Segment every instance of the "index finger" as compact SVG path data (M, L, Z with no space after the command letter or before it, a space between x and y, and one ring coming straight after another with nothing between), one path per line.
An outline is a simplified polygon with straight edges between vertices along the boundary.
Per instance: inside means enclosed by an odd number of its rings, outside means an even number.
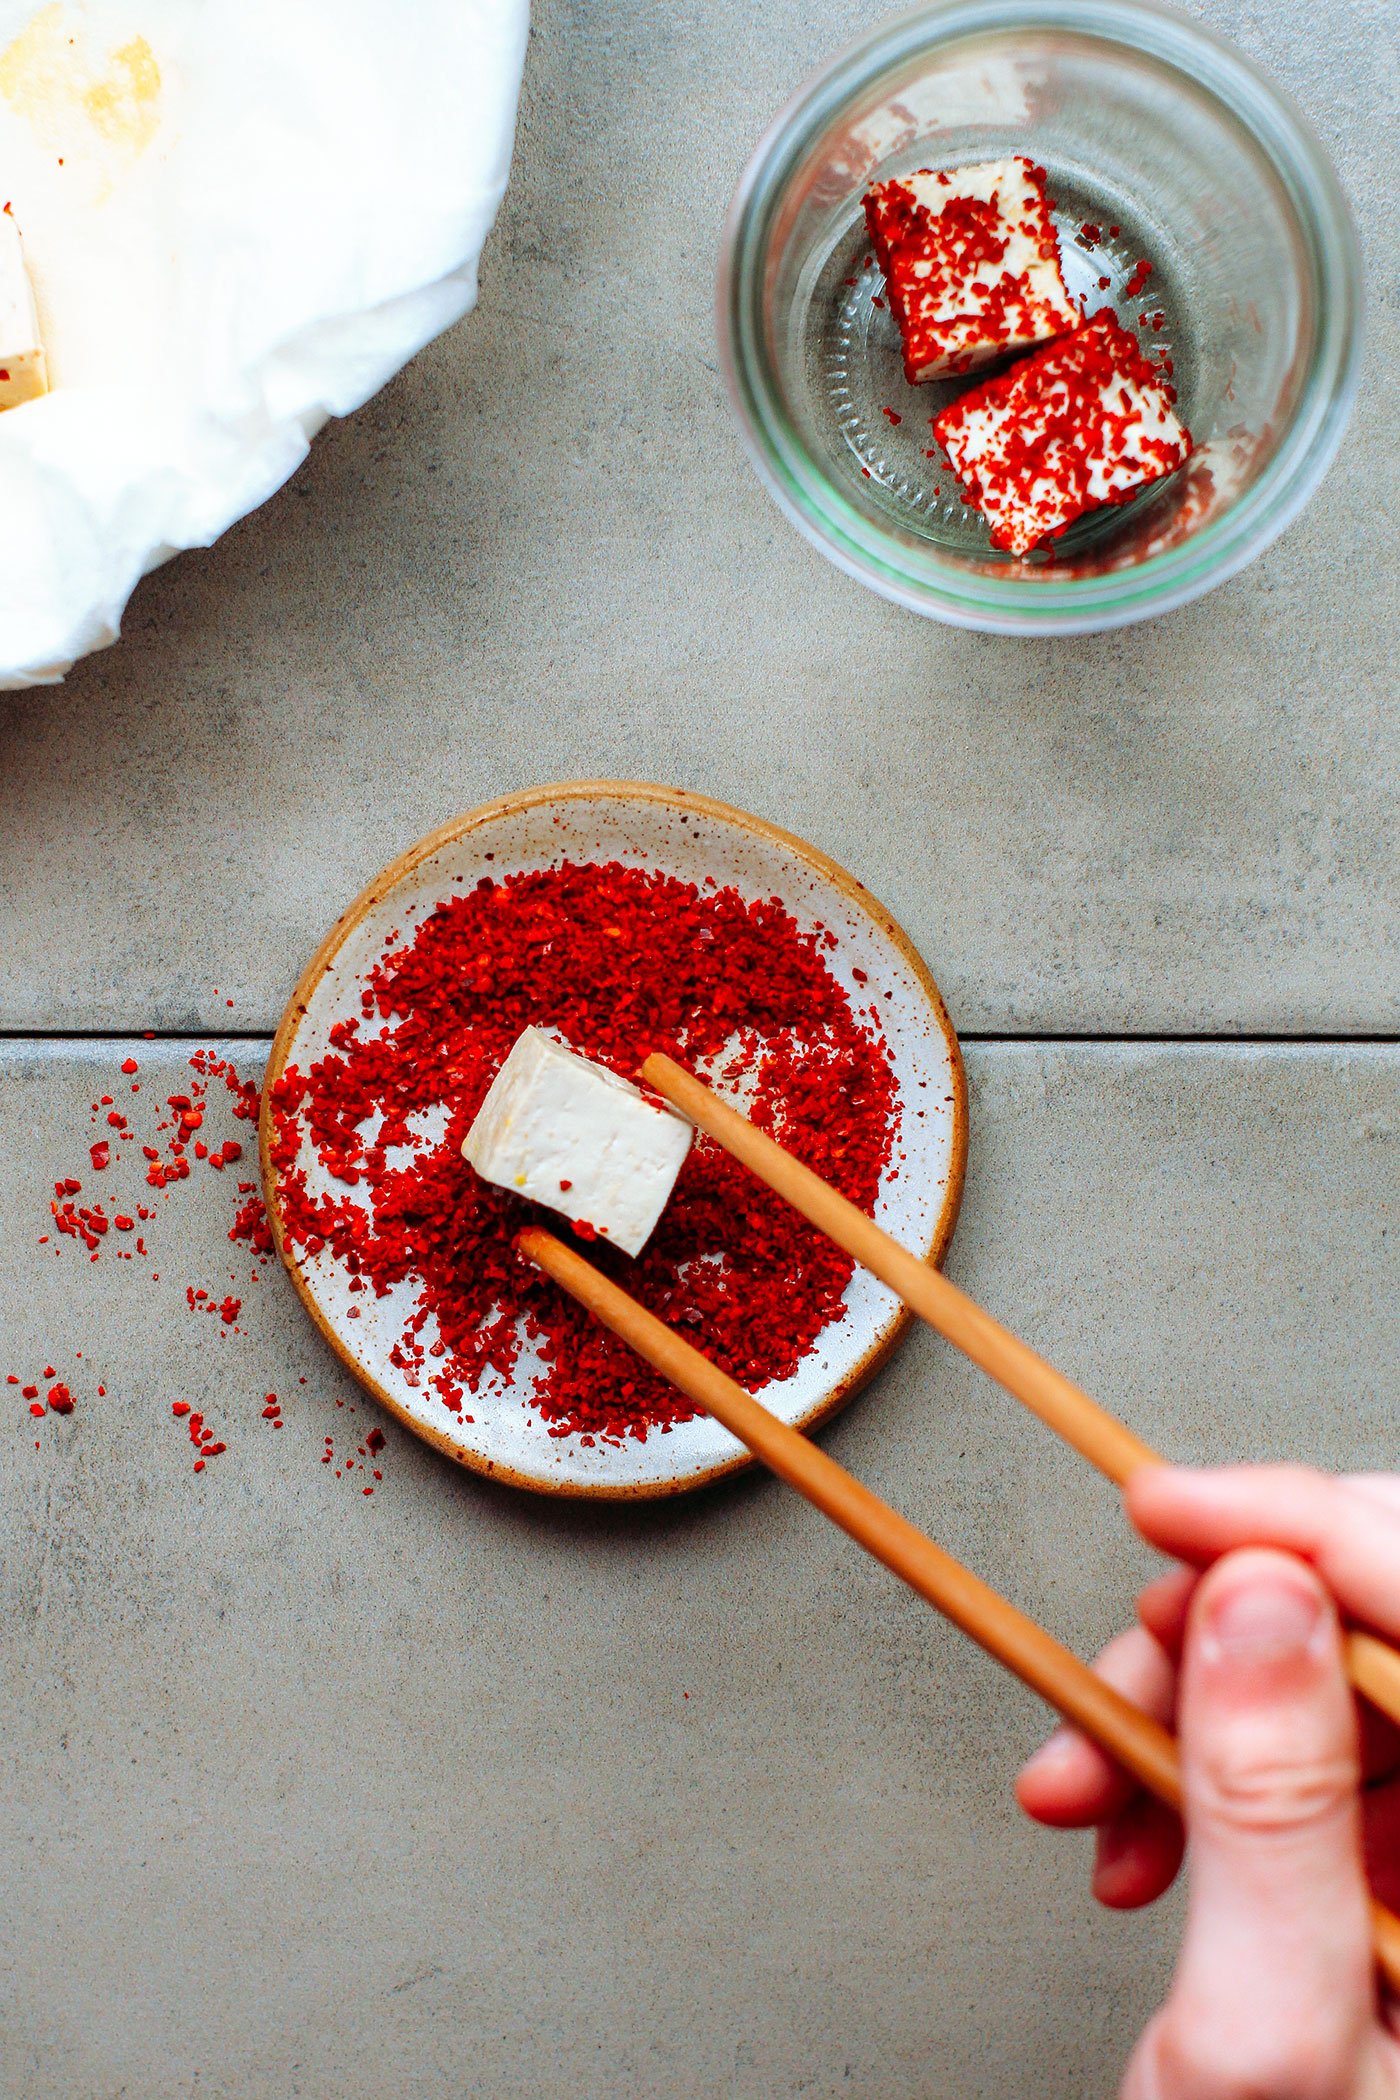
M1148 1467L1132 1475L1123 1493L1127 1512L1143 1536L1166 1552L1200 1567L1237 1548L1255 1545L1278 1546L1310 1562L1349 1615L1392 1637L1400 1637L1400 1484L1380 1476L1337 1477L1297 1465L1220 1468Z

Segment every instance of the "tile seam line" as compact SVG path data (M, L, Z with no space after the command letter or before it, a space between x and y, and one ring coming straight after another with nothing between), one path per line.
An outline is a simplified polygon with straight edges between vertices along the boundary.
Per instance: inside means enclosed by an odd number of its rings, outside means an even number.
M1074 1031L958 1030L959 1041L964 1044L987 1044L1006 1043L1084 1045L1132 1044L1178 1046L1249 1046L1400 1047L1400 1031L1355 1031L1340 1033L1321 1031L1237 1031L1215 1030L1177 1031Z
M1315 1031L1033 1031L959 1029L960 1043L977 1046L1004 1044L1086 1046L1133 1045L1175 1047L1247 1047L1400 1048L1400 1032L1377 1031L1338 1033ZM0 1027L0 1044L87 1044L103 1042L159 1045L209 1042L271 1044L275 1029L245 1029L138 1030L115 1027L86 1029L31 1029Z

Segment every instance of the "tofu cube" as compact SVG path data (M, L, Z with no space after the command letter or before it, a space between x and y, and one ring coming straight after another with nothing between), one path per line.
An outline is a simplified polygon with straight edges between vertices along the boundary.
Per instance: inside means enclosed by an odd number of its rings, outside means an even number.
M1080 327L1083 318L1064 282L1058 241L1046 197L1044 170L1020 156L950 171L925 170L874 185L864 200L867 224L902 339L905 375L911 383L970 372L1011 350L1023 349Z
M0 212L0 410L16 407L48 392L46 361L40 337L34 300L25 264L18 227L9 212Z
M933 428L964 487L989 521L993 546L1021 555L1099 506L1125 503L1147 483L1175 471L1191 453L1191 437L1173 412L1173 394L1110 309L1103 309L1076 334L1051 344L1002 373L970 389L934 420Z
M629 1082L572 1051L533 1026L520 1035L487 1092L461 1149L482 1178L561 1212L572 1221L581 1221L632 1257L638 1255L655 1227L690 1149L692 1127L668 1107L656 1104Z

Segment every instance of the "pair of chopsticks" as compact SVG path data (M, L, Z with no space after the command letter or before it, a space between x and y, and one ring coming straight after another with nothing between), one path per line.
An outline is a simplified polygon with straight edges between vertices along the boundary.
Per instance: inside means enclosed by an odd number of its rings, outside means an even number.
M755 1455L1112 1756L1157 1797L1175 1809L1182 1804L1177 1744L1167 1730L1102 1681L1086 1664L877 1497L816 1445L776 1416L575 1251L541 1228L528 1227L517 1236L520 1250L657 1370L739 1438ZM658 1052L642 1065L642 1078L856 1260L1120 1486L1138 1466L1164 1463L1154 1451L927 1263L922 1261L676 1062ZM1346 1659L1351 1682L1380 1709L1400 1721L1400 1656L1374 1636L1352 1630L1346 1636ZM1400 1917L1372 1903L1376 1962L1392 1988L1400 1990Z

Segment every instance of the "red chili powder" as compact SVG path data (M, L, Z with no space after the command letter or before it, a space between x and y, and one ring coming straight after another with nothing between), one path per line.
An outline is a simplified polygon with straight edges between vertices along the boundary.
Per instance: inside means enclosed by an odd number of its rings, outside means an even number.
M188 1061L187 1090L166 1096L163 1110L147 1097L150 1142L140 1142L125 1117L111 1109L112 1096L105 1092L89 1105L92 1123L102 1121L117 1132L115 1140L102 1139L92 1146L94 1166L118 1179L140 1175L157 1194L124 1210L82 1200L83 1180L71 1175L54 1182L49 1212L57 1237L42 1233L37 1240L59 1258L66 1242L80 1242L90 1262L103 1255L129 1264L135 1257L119 1240L158 1220L161 1208L172 1199L189 1201L199 1186L186 1155L189 1138L217 1110L218 1096L226 1091L233 1119L246 1125L256 1121L261 1101L257 1085L241 1077L231 1062L206 1045L196 1049ZM272 1257L271 1234L254 1182L237 1181L229 1240L249 1247L254 1258L248 1276L254 1285ZM23 1382L19 1373L6 1373L5 1383L17 1387L31 1417L73 1415L80 1398L51 1364L44 1366L47 1405L37 1382ZM190 1283L184 1293L189 1310L215 1316L220 1339L242 1337L243 1298ZM186 1425L197 1450L195 1471L227 1450L226 1443L186 1401L176 1401L170 1412ZM243 1144L232 1137L211 1148L196 1140L193 1154L221 1172L243 1156ZM128 1056L119 1068L127 1079L140 1070L137 1059ZM147 1256L145 1238L134 1237L135 1256ZM280 1408L273 1408L274 1427L282 1428ZM206 1184L206 1201L219 1184ZM106 1398L106 1385L97 1385L98 1398Z
M410 1385L427 1384L455 1417L493 1375L510 1378L526 1337L544 1362L531 1399L554 1436L641 1440L699 1412L514 1251L514 1233L539 1212L523 1198L483 1182L461 1156L461 1144L494 1074L527 1024L556 1031L582 1054L628 1077L654 1048L744 1083L747 1113L869 1212L900 1121L895 1079L879 1028L858 1016L823 960L835 936L803 932L781 904L610 862L490 879L438 905L406 946L391 945L364 981L359 1018L336 1024L329 1053L304 1071L289 1067L272 1091L273 1148L289 1245L309 1257L325 1248L380 1297L407 1277L419 1283L416 1306L391 1354ZM752 1390L788 1376L841 1311L853 1264L710 1141L697 1139L653 1239L635 1262L594 1240L589 1254L666 1322L695 1337L713 1360ZM414 1118L446 1108L447 1128L440 1140L414 1129ZM307 1184L311 1151L338 1191L320 1194Z

